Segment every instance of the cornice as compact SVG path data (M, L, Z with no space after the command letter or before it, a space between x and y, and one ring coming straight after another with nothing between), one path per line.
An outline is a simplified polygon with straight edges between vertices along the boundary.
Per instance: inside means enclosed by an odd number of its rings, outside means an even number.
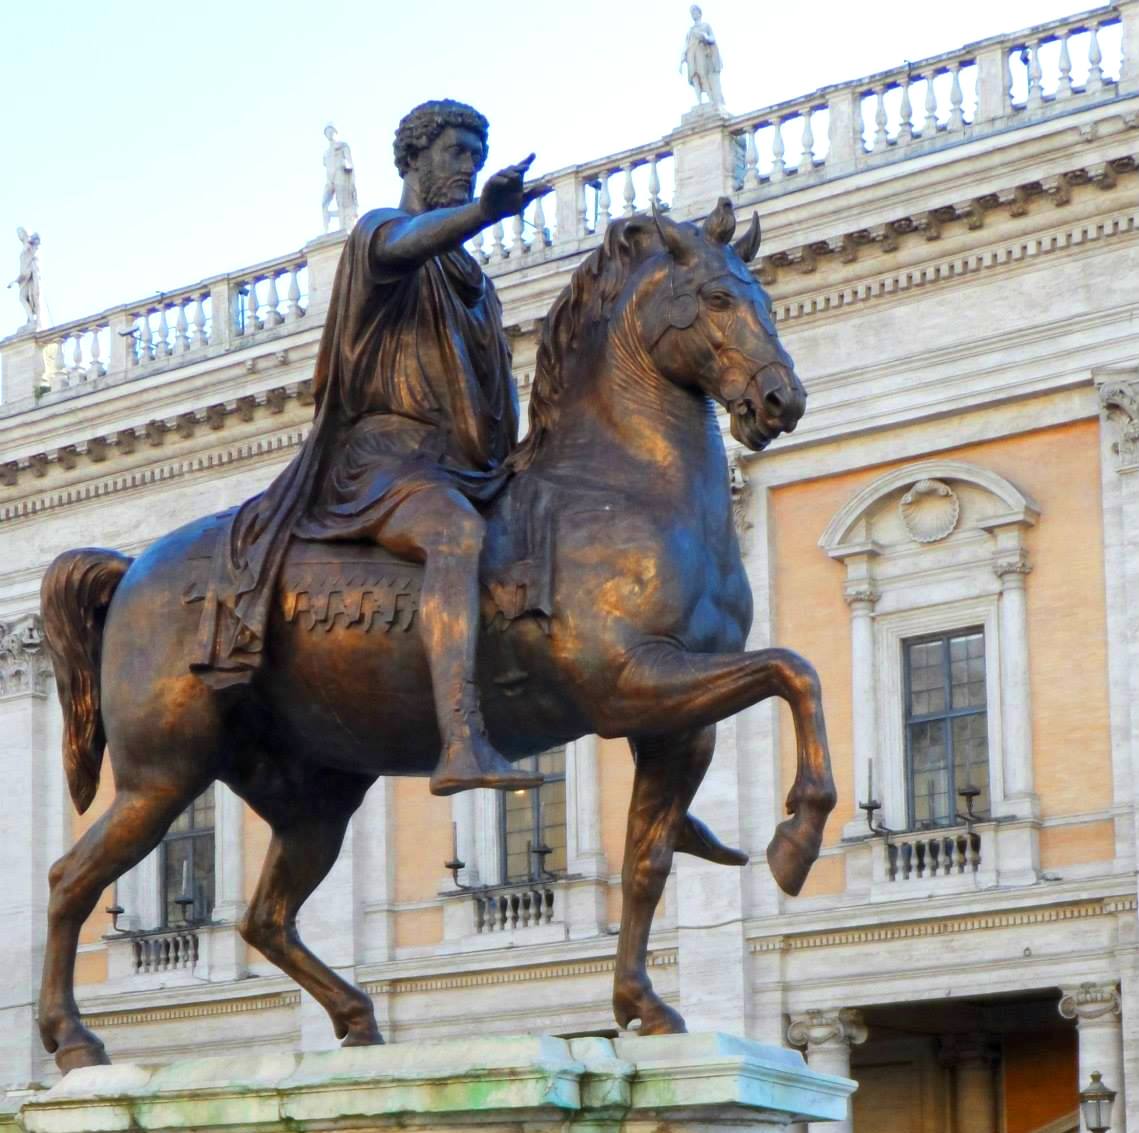
M103 1012L85 1013L84 1018L87 1024L97 1029L120 1026L135 1026L150 1023L176 1021L295 1007L300 1003L300 991L286 991L275 994L260 996L246 996L164 1006Z

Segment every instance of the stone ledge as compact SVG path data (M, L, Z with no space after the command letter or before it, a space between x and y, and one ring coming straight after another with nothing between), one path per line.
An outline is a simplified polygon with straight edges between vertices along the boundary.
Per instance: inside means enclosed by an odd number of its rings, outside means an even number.
M844 1119L855 1082L810 1071L798 1052L719 1034L650 1037L565 1039L531 1036L420 1042L326 1052L186 1060L164 1066L124 1065L75 1070L50 1090L23 1098L18 1120L23 1133L93 1133L97 1131L254 1131L377 1130L446 1126L454 1130L524 1122L528 1132L563 1130L567 1123L625 1129L662 1121L692 1123L702 1130L744 1125L756 1131L780 1129L791 1121Z

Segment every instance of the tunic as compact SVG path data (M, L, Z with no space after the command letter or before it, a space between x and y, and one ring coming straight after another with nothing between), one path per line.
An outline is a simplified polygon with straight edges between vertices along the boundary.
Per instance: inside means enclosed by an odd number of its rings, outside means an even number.
M274 587L290 539L353 540L380 529L387 516L412 494L432 487L456 489L476 503L486 504L500 491L508 475L505 462L517 439L518 410L500 304L491 282L464 248L453 249L407 270L384 271L374 261L374 244L384 225L407 214L395 209L378 209L363 216L348 238L337 270L314 373L314 426L295 458L263 493L248 500L231 518L216 545L192 668L212 688L248 682L260 662Z

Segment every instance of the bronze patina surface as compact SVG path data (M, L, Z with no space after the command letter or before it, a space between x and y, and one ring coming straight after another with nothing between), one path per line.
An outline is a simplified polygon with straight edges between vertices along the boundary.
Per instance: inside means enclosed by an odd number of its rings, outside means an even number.
M268 491L232 514L201 519L164 537L135 560L98 548L66 552L43 580L43 618L66 720L64 758L71 795L82 812L92 802L107 745L117 788L109 810L54 867L38 1025L61 1069L105 1061L103 1044L82 1025L72 989L78 934L104 888L152 851L177 815L215 779L226 783L272 826L273 838L241 934L323 1004L344 1044L381 1042L370 999L310 954L297 934L296 913L334 863L349 819L378 775L435 775L433 786L457 790L519 758L590 733L629 739L636 765L622 875L623 907L612 1004L622 1027L639 1018L644 1035L684 1030L683 1019L654 992L644 966L651 922L676 850L735 865L743 862L686 812L713 755L716 722L773 695L791 706L798 742L797 774L767 856L775 879L790 894L802 887L835 802L818 679L810 663L786 649L743 650L753 608L732 520L726 457L714 406L726 407L735 439L757 451L800 420L806 395L775 332L769 298L745 265L759 249L758 220L736 242L732 203L723 198L701 227L654 214L614 221L551 309L542 334L525 441L512 446L512 398L491 286L459 245L495 211L468 200L481 149L451 129L452 158L467 170L464 202L379 219L347 244L317 366L319 400L313 440ZM438 401L442 382L461 392L422 421L406 413L377 358L404 359L393 320L416 308L426 286L467 309L427 330L441 353L420 374ZM527 198L523 162L489 180L515 212ZM370 306L356 288L405 288L404 304ZM378 275L372 251L408 240L406 258ZM460 325L480 303L490 334Z

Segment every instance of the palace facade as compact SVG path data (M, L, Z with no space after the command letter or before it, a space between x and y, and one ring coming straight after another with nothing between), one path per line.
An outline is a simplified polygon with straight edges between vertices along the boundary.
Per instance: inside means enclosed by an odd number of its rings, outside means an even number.
M679 218L699 218L726 192L744 220L758 209L765 235L755 267L811 399L801 427L760 455L729 446L735 515L756 602L750 647L784 644L812 659L822 678L839 798L822 855L800 897L780 894L763 857L795 767L794 739L786 707L769 701L720 726L717 755L693 810L753 858L742 871L678 857L651 938L650 975L694 1029L722 1029L802 1048L811 1065L858 1079L851 1127L859 1133L1067 1133L1078 1128L1077 1093L1096 1069L1118 1094L1112 1131L1139 1130L1139 977L1136 868L1139 755L1139 0L970 45L744 115L699 107L665 138L551 174L553 192L473 247L500 289L524 408L541 318L611 219L657 203ZM277 259L0 343L0 742L7 865L0 893L0 1081L14 1106L23 1089L56 1077L34 1026L50 863L99 815L115 788L107 769L91 812L75 816L60 762L61 717L41 637L37 587L48 562L68 547L96 544L134 554L183 521L235 505L264 486L292 455L311 421L311 371L343 235L330 234ZM311 949L372 995L387 1040L533 1031L573 1034L611 1029L610 993L631 760L625 743L587 738L539 758L549 780L539 792L431 797L424 779L380 780L353 822L339 863L302 912L301 931ZM116 1061L166 1061L206 1052L317 1049L335 1044L325 1012L242 940L236 926L256 880L269 830L222 785L195 802L156 851L108 892L83 932L78 967L81 1007Z

